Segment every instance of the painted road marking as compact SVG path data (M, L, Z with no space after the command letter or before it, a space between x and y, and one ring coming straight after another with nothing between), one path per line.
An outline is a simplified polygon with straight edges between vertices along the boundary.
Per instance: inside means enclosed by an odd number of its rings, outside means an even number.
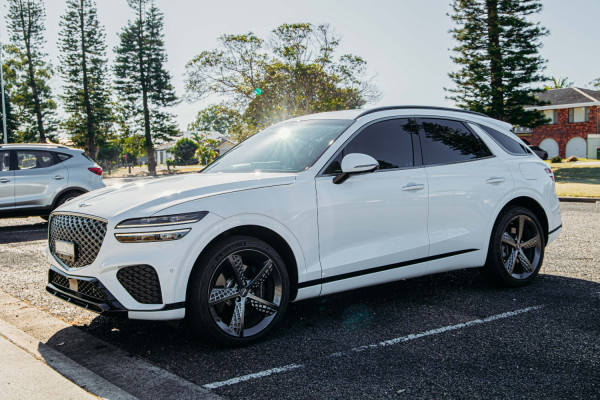
M467 322L438 328L415 334L411 334L369 345L360 346L344 352L337 352L321 358L338 357L354 353L377 348L395 345L428 336L435 335L476 325L484 324L490 322L511 317L540 309L544 306L533 306L517 310L494 315L481 319L472 320ZM209 389L213 389L225 386L233 385L238 383L292 370L305 367L305 364L291 364L284 366L233 378L228 380L206 384L202 387Z
M291 370L303 367L305 366L302 364L291 364L286 366L275 368L267 370L230 379L225 381L217 382L212 383L203 385L203 387L208 389L212 389L235 384L249 380L263 377L271 375L277 373L285 372Z

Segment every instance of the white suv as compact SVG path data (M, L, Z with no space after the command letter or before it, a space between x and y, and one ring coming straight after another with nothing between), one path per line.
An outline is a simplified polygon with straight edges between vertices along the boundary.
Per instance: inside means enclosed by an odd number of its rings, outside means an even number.
M315 114L285 121L256 134L214 162L201 173L108 188L84 196L59 208L50 216L48 256L51 266L47 290L56 296L98 312L121 313L133 319L170 320L188 317L194 330L227 345L247 344L264 336L280 320L290 302L371 285L462 268L483 267L484 274L495 282L513 287L526 284L536 276L542 264L545 247L560 234L561 215L551 170L511 132L508 124L474 113L452 109L408 106Z
M6 144L0 146L0 217L37 216L47 217L53 209L73 198L82 194L105 186L102 180L102 168L86 156L83 151L59 145L33 144Z

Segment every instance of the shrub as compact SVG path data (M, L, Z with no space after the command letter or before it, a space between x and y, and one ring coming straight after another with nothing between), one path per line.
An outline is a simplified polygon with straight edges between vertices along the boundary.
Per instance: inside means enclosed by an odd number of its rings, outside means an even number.
M557 156L555 156L551 158L550 162L553 163L561 163L562 161L561 157Z

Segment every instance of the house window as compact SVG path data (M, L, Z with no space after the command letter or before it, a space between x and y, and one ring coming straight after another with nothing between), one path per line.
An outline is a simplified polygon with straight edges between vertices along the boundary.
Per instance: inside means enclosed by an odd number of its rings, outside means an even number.
M580 107L578 108L570 108L569 111L569 123L589 122L589 107Z
M558 110L545 110L543 111L544 117L550 121L546 123L548 124L557 124L558 122Z

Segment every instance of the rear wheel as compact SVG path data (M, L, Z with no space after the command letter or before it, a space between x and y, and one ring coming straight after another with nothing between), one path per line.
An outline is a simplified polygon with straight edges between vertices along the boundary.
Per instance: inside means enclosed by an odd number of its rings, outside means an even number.
M539 272L544 258L545 241L541 225L537 217L528 209L521 207L514 207L505 211L499 218L494 227L491 237L486 264L482 271L486 277L493 282L504 286L515 287L525 285L535 278Z
M215 245L202 257L192 273L188 289L188 317L194 330L226 345L237 346L249 344L260 339L269 333L282 317L287 306L289 291L289 278L283 261L277 252L268 244L258 239L241 236L233 236L224 239Z

